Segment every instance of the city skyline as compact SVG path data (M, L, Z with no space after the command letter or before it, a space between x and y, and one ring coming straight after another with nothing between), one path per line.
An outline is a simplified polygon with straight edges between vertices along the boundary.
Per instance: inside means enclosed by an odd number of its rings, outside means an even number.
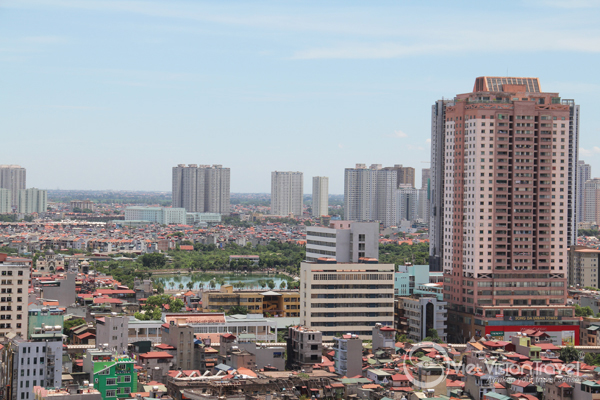
M3 39L0 54L7 80L0 98L5 147L11 149L0 162L27 167L29 185L40 188L142 190L170 190L170 167L179 163L225 164L232 169L231 192L269 192L271 170L301 171L307 176L329 176L331 193L343 193L343 168L358 163L403 164L417 169L416 182L429 159L430 99L454 97L457 88L470 88L474 76L535 76L566 98L576 98L584 111L598 109L596 66L599 52L598 3L582 2L524 1L498 8L492 4L481 4L476 7L441 2L411 5L383 2L375 6L352 2L329 4L305 3L301 5L274 3L229 4L181 1L168 2L83 2L48 0L10 0L1 4L0 34ZM600 171L600 147L593 142L598 130L582 119L579 157ZM489 30L486 22L490 15L503 21L503 30ZM54 156L69 147L69 157ZM122 171L140 171L133 179ZM323 150L328 153L327 163L321 162ZM521 55L536 54L523 63Z

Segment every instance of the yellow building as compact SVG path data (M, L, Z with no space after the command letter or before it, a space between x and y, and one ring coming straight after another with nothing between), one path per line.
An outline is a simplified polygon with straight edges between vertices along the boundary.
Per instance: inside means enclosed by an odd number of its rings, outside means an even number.
M222 285L219 291L206 291L202 293L202 307L204 312L214 312L219 311L228 312L234 306L246 307L251 314L263 314L275 317L300 317L300 300L299 291L295 290L262 291L250 290L233 290L232 285Z

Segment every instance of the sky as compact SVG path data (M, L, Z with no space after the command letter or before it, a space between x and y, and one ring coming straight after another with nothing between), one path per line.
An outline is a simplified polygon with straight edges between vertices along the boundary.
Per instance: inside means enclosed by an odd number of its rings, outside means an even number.
M231 169L231 192L270 192L270 171L303 171L305 193L311 193L313 176L329 176L331 194L343 193L344 169L357 163L413 166L417 171L417 183L430 158L431 106L436 100L471 91L477 76L539 77L543 91L559 92L562 98L573 98L581 107L579 157L592 165L592 176L600 176L600 128L590 122L599 109L600 1L535 0L496 2L450 1L271 1L0 0L0 164L19 164L27 169L27 186L51 189L171 190L171 168L178 164L220 164Z

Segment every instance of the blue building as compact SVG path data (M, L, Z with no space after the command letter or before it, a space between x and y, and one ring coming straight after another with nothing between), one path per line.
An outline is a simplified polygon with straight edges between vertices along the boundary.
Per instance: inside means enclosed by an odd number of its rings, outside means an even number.
M394 275L394 292L395 296L410 296L414 294L435 294L440 302L443 298L443 272L431 272L428 265L414 265L407 263L407 264L398 266L398 271Z

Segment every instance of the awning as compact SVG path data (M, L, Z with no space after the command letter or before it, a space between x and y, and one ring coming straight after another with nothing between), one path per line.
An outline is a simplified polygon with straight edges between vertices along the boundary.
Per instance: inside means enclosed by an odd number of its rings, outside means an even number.
M595 325L588 327L587 330L590 331L595 331L599 329L600 329L600 326L593 326Z

